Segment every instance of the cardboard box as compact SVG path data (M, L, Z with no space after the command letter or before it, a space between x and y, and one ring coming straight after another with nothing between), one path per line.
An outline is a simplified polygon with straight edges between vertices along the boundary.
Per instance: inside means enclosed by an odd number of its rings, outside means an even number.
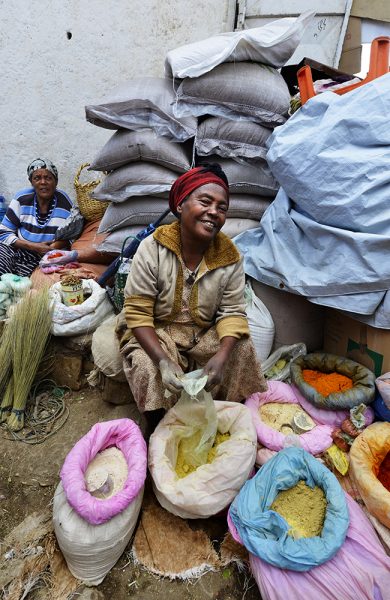
M349 358L364 365L373 371L377 377L382 374L390 371L390 330L378 329L352 319L337 311L332 309L328 309L326 317L324 336L324 349L326 352Z
M343 43L342 52L346 52L357 48L361 46L362 42L362 19L355 17L349 17L348 23Z
M390 21L390 16L389 5L388 0L354 0L351 11L351 15L359 17L381 21Z
M348 51L341 54L340 62L338 67L340 71L350 74L361 73L362 48L361 46L358 48L352 49Z

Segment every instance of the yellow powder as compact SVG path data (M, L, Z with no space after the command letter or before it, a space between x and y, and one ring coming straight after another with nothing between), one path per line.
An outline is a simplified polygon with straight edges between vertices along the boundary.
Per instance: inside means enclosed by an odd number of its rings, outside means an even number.
M184 439L179 442L178 449L178 453L175 471L179 478L183 478L196 470L197 468L196 466L186 463L184 459L183 452L183 446L187 443L193 443L194 439L190 441L188 439ZM209 464L214 461L216 457L217 447L221 444L226 441L230 438L230 433L223 434L219 432L217 432L214 443L210 450L209 450L206 463ZM200 434L199 431L196 435L195 444L196 445L200 442Z
M286 435L294 433L293 420L296 415L303 415L308 422L314 427L316 425L307 412L302 409L299 404L287 403L274 403L270 402L261 406L259 410L260 416L264 424Z
M281 515L287 522L291 528L288 533L295 538L319 536L321 534L325 518L327 503L325 495L322 489L316 486L312 490L302 479L298 484L291 488L280 492L275 499L270 508Z

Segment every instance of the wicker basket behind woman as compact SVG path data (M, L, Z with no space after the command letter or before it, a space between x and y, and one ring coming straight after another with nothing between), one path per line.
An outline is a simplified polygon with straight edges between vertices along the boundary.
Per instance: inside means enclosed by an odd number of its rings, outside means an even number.
M100 182L100 180L94 180L84 183L80 183L79 178L83 169L89 166L89 162L81 165L76 174L74 181L74 185L76 193L76 199L81 215L88 221L95 221L101 219L103 216L105 211L109 204L109 202L102 202L97 200L93 200L90 196L91 193Z

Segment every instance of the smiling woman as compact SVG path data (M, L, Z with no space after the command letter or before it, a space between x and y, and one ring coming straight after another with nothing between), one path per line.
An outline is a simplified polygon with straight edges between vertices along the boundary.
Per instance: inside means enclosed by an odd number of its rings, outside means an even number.
M160 227L141 243L135 256L125 289L125 301L118 329L126 376L139 409L143 412L169 408L175 403L182 388L181 377L185 371L201 368L208 377L206 388L217 398L232 401L241 401L254 392L267 389L251 340L245 312L244 293L245 278L240 254L229 238L219 231L225 222L229 204L229 190L226 176L218 165L204 165L192 169L177 179L170 192L169 206L179 220L172 224ZM165 387L174 395L167 399L164 394Z
M11 202L0 226L0 275L7 273L13 273L18 275L29 276L39 263L41 257L52 248L64 248L68 242L55 241L55 233L68 217L73 203L64 191L57 189L58 175L57 169L51 161L38 158L31 162L27 168L27 173L32 187L19 191Z

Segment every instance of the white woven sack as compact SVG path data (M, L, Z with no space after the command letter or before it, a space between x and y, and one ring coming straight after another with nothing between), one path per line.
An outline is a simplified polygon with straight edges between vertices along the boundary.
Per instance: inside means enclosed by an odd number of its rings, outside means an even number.
M117 315L112 315L99 326L93 334L92 339L91 351L95 367L107 377L122 382L126 382L126 379L123 368L123 360L120 351L119 341L115 332L117 321Z
M197 77L209 71L223 62L232 62L251 61L266 64L277 68L282 67L293 54L300 42L305 29L315 16L314 12L307 11L297 18L282 18L267 24L262 27L234 32L223 33L204 40L189 44L170 51L166 56L165 69L167 76L182 78L189 77Z
M225 222L224 226L223 226L221 231L230 238L233 238L243 232L251 229L259 227L259 221L257 220L246 218L230 218L228 217Z
M275 326L271 314L265 305L255 294L249 281L246 285L245 295L247 302L246 311L250 332L251 338L255 347L256 353L259 360L261 362L268 358L272 348L275 332Z
M107 574L116 563L125 549L132 535L136 525L142 502L144 489L143 487L130 505L123 511L104 524L98 525L93 525L82 519L68 503L61 482L55 490L53 505L53 516L54 528L58 543L66 561L68 567L73 576L81 580L84 584L92 586L99 585Z
M198 125L195 141L195 145L198 155L203 156L208 156L214 154L227 158L242 157L249 159L265 159L267 152L266 143L272 132L270 129L259 124L247 121L235 121L218 117L211 117L206 119Z
M222 433L230 432L231 438L217 448L216 458L212 463L203 465L185 478L179 479L174 469L177 457L177 444L172 443L174 439L174 430L180 423L177 419L174 407L168 411L149 440L148 464L153 481L155 495L163 508L182 518L206 518L218 513L230 504L248 478L254 466L256 455L257 439L255 430L249 410L242 404L223 401L215 401L218 420L218 430Z
M50 294L53 304L52 324L51 333L56 336L70 336L79 335L85 333L92 333L109 315L114 314L113 308L108 298L104 289L100 287L98 283L91 279L82 279L83 293L88 296L81 305L67 306L62 302L61 287L61 282L54 283L50 290Z
M174 141L184 141L194 136L196 128L196 121L192 116L181 119L174 116L172 106L174 100L173 81L167 78L139 77L126 82L116 88L103 99L99 104L85 106L86 120L98 126L110 129L122 128L132 130L137 130L147 127L152 128L158 135L167 137Z
M183 173L191 168L192 154L192 143L182 143L174 142L164 137L159 136L151 129L144 129L137 131L133 131L121 130L116 132L106 143L91 163L89 170L110 171L118 168L130 162L142 161L153 162L178 172Z
M133 196L140 196L161 194L169 191L172 185L178 176L177 172L157 164L139 161L127 164L109 173L99 185L94 190L91 195L94 199L105 201L122 202Z
M174 112L179 118L187 115L200 116L205 114L222 117L234 120L244 120L258 123L270 128L281 125L285 122L290 104L290 95L287 85L279 71L268 66L250 62L222 63L210 72L195 79L186 78L182 80L177 90Z

